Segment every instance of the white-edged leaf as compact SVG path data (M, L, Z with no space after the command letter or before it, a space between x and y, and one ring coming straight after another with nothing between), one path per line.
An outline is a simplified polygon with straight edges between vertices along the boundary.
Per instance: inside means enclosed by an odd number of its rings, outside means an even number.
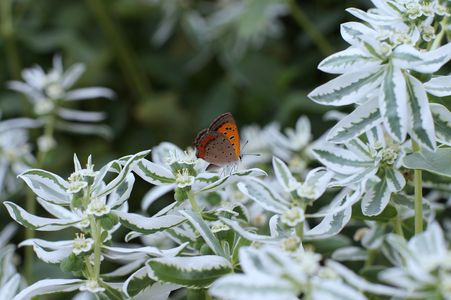
M431 111L434 121L436 137L438 141L446 145L451 146L451 112L444 106L433 102L430 106Z
M331 170L338 173L343 174L354 174L357 172L361 172L365 169L374 167L374 162L364 160L357 156L352 152L348 150L334 146L325 145L320 148L313 149L313 153L316 158L324 165Z
M66 191L68 187L68 182L63 179L59 176L50 172L38 169L31 169L19 175L32 190L37 195L47 201L58 204L68 205L71 199L69 194Z
M374 67L380 65L380 61L370 56L362 51L358 48L354 47L351 47L345 50L340 51L328 57L321 62L318 67L321 71L334 74L340 74L358 71L370 67Z
M380 214L385 208L389 202L392 190L391 192L389 186L385 177L382 177L378 182L374 183L367 189L365 194L362 199L361 204L362 213L367 216L375 216Z
M163 282L172 283L187 287L193 287L197 288L202 287L208 287L212 282L228 273L232 272L232 266L228 260L221 256L209 255L204 256L188 257L162 257L148 260L148 264L157 280Z
M374 26L375 25L383 27L384 26L391 26L395 25L395 24L399 26L399 17L386 14L381 14L376 12L370 11L366 12L360 9L354 8L347 8L346 11L356 17Z
M330 268L338 274L342 278L352 286L356 287L360 290L372 293L378 295L382 295L392 297L397 297L405 299L405 298L414 297L416 293L406 291L387 286L380 284L374 284L369 282L363 278L357 275L347 268L341 264L331 260L326 261L326 266Z
M424 170L444 176L451 177L451 170L450 166L451 158L451 148L438 148L435 152L431 152L424 150L420 153L421 152L416 152L408 155L404 157L403 162L403 166L410 169L419 169Z
M451 94L451 75L447 75L449 76L438 76L433 78L427 82L423 84L427 92L435 96L440 97L450 96Z
M385 127L389 133L396 141L401 142L405 140L407 129L408 120L407 101L408 97L407 94L406 81L402 72L399 68L390 63L385 69L383 84L381 86L379 97L379 105L381 114L383 118Z
M118 216L122 225L134 231L140 232L145 234L149 234L167 229L178 225L185 221L184 217L177 215L167 215L155 217L146 217L137 214L117 211L112 212Z
M130 298L138 294L144 289L151 285L155 282L154 280L148 277L147 269L147 266L142 267L137 270L126 279L122 287L122 292L129 298Z
M142 259L144 260L135 259L137 260L133 260L130 262L125 264L110 272L102 274L102 278L110 277L122 277L128 275L133 272L140 268L144 264L147 259ZM146 275L147 277L147 272Z
M168 184L170 185L166 185L156 186L152 188L145 194L141 203L141 210L146 211L150 206L151 205L162 196L175 188L175 183L174 185Z
M371 99L363 104L359 106L351 113L338 122L327 134L327 140L334 143L343 143L355 138L382 122L381 115L380 116L378 101L375 99Z
M313 292L312 299L315 300L366 300L367 298L360 292L356 289L349 286L338 280L331 280L316 278L313 281L312 288Z
M121 206L124 202L128 200L132 191L135 180L134 174L130 173L127 175L125 180L117 186L117 188L113 190L108 199L108 205L112 208L110 209L115 209Z
M46 241L39 239L29 239L20 243L18 247L27 246L32 246L34 251L39 259L47 263L53 264L60 263L72 253L72 241L64 241L52 242Z
M39 197L36 198L37 202L48 212L54 216L59 219L64 219L68 220L71 219L76 220L80 220L81 218L77 215L68 209L62 206L48 202Z
M371 37L373 37L377 35L376 31L361 23L357 22L347 22L340 25L340 32L344 40L350 44L354 46L360 46Z
M104 187L102 188L97 192L96 192L94 196L99 197L99 198L103 196L107 195L114 191L127 177L129 173L137 162L141 160L146 156L147 156L150 151L151 150L146 150L135 154L129 158L118 175Z
M396 192L401 191L404 187L406 183L406 181L404 177L400 171L396 169L388 167L384 169L385 179L387 180L387 184L390 191Z
M416 49L413 46L404 44L400 45L393 50L392 61L393 64L397 67L404 69L409 69L411 66L422 62L423 59L421 53Z
M339 261L366 261L368 257L368 254L366 250L359 247L351 246L346 247L340 248L334 251L332 255L332 259Z
M134 297L133 296L133 300L165 300L169 299L169 296L171 292L180 288L180 286L178 285L172 284L168 284L156 282L151 285L151 286L146 288Z
M328 215L317 225L311 229L305 232L305 237L307 240L318 239L322 239L333 236L337 234L346 226L350 219L352 214L352 207L349 206L338 212L333 214Z
M77 225L79 221L59 219L46 218L33 215L29 213L14 203L7 201L3 203L6 207L11 217L18 223L28 228L39 231L57 231L69 227Z
M339 106L351 104L359 101L364 98L372 91L380 85L382 81L383 68L379 67L372 67L374 68L369 68L355 72L344 74L318 87L311 92L308 97L319 104L335 106Z
M300 184L294 177L286 164L280 159L274 156L272 162L273 167L275 175L278 181L283 188L286 192L291 192L297 189L300 185Z
M246 300L272 300L276 299L281 300L293 300L298 299L297 295L299 291L297 287L287 281L281 280L277 280L277 278L262 275L246 276L242 274L234 274L225 276L219 279L213 284L209 290L213 296L223 299Z
M179 211L193 226L197 230L204 240L205 242L215 254L225 257L225 253L219 241L216 237L211 231L209 227L201 217L196 213L192 211Z
M327 189L329 183L335 174L323 167L319 167L309 171L307 175L304 183L302 186L302 188L297 190L298 195L302 197L307 197L305 198L316 200L322 196ZM305 187L308 187L306 192Z
M258 179L254 178L249 178L245 181L239 182L237 186L240 191L245 195L260 205L265 209L272 212L280 214L289 209L287 204L285 200L281 200L283 199L273 191L262 181Z
M79 123L66 121L62 121L62 119L56 120L55 127L62 131L74 133L79 134L94 135L99 136L106 139L110 139L113 137L113 133L110 127L106 125L100 124Z
M73 291L79 289L82 285L84 281L79 279L45 279L37 282L26 288L13 298L13 300L28 300L35 296L56 293Z
M410 65L409 68L418 72L423 73L435 73L445 64L451 59L451 43L448 43L436 49L428 52L421 53L422 61L419 63Z
M66 94L65 100L72 101L87 100L95 98L105 98L110 99L114 98L115 94L111 89L100 87L90 87L86 88L80 88L72 90Z
M169 249L161 250L156 247L149 246L141 247L129 247L103 246L105 256L113 260L118 260L122 259L131 260L139 259L147 257L172 257L177 255L181 253L186 247L189 243L185 243L181 245L174 248Z
M17 292L18 291L21 280L21 278L20 274L15 274L4 282L3 282L1 287L0 288L0 299L13 299Z
M263 242L268 243L275 242L279 242L280 239L276 237L263 235L258 234L250 232L245 229L236 221L225 218L220 218L223 223L227 225L231 228L239 235L245 239L250 241L257 242Z
M224 177L220 178L212 183L202 188L199 192L212 192L222 188L225 183L229 184L229 185L237 181L243 180L243 178L245 178L249 176L267 176L266 172L258 168L250 168L252 169L242 170L238 171Z
M422 83L413 76L408 75L406 84L409 98L409 114L411 117L411 128L410 133L417 143L426 148L433 151L436 147L434 121L430 109L428 97Z
M143 179L148 182L156 185L169 184L175 183L175 178L171 171L165 167L152 162L148 160L142 159L144 160L139 161L133 169L133 171L137 174Z

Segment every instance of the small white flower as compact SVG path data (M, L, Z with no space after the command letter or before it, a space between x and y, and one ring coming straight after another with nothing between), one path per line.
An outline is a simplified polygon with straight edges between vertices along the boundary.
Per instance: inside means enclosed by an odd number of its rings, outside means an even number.
M226 231L230 229L230 227L219 221L215 221L217 222L213 222L210 226L212 232L215 233L223 231Z
M286 211L282 214L281 219L282 223L283 223L289 226L293 227L300 223L304 221L305 217L304 216L304 211L299 207L292 207L292 208Z
M77 233L72 245L72 252L77 255L78 255L83 252L89 252L92 248L94 242L92 238L85 238L85 235L81 233Z
M67 189L67 192L71 194L75 194L79 192L88 186L88 184L87 182L82 180L79 175L78 172L75 172L71 174L72 175L68 178L69 184L69 185Z
M288 252L293 252L298 251L301 245L301 241L299 237L295 235L286 238L281 241L281 245L282 249Z
M88 205L86 212L89 215L94 215L99 217L103 215L108 214L110 211L110 207L106 205L105 197L101 197L103 198L97 198L91 199L91 201Z
M427 42L431 41L436 38L435 31L434 27L427 25L421 27L421 32L423 40Z
M50 136L43 135L38 138L37 142L39 150L43 152L47 152L51 150L56 146L56 142L54 138Z
M413 1L406 4L405 5L406 10L405 12L410 19L414 20L422 15L422 8L421 6L418 2L414 1Z
M87 280L85 284L80 287L80 291L88 291L92 293L96 293L105 291L105 288L100 287L99 283L95 280Z
M308 275L313 275L318 272L320 268L320 264L319 263L321 259L321 255L310 251L305 251L303 254L298 256L298 259L300 263L302 271Z
M398 153L395 149L391 148L384 148L378 152L377 157L380 161L381 164L392 165L396 162L396 160L398 157Z
M55 106L52 100L44 98L45 99L39 100L41 101L36 101L33 107L34 111L37 115L44 115L49 113L53 110Z
M426 4L421 7L422 14L429 17L433 17L435 14L435 8L430 4Z
M176 183L177 187L182 188L189 186L190 186L194 183L195 179L195 177L190 175L188 169L184 168L184 169L178 171L176 175Z
M310 199L315 199L316 195L315 190L315 186L313 186L311 185L306 182L302 184L301 185L296 191L299 197Z
M94 253L91 253L89 256L89 262L91 265L95 265L95 257ZM103 261L104 260L104 256L102 255L100 255L100 261Z
M266 224L267 220L267 218L266 214L262 213L260 213L253 216L253 218L251 220L251 224L255 226L260 227Z

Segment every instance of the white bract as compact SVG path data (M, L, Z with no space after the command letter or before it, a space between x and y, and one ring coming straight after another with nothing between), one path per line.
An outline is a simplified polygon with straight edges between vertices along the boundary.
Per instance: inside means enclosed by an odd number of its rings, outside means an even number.
M73 86L86 69L85 65L80 63L75 64L65 71L63 65L61 56L55 55L53 61L53 67L46 73L39 65L22 71L22 77L24 81L12 81L8 82L8 87L25 95L32 105L35 114L43 123L50 123L58 129L65 131L83 134L97 134L106 137L111 137L111 130L106 126L97 124L93 124L104 120L106 116L104 112L93 112L83 111L65 107L65 104L74 101L81 101L99 98L105 98L110 99L114 97L114 92L108 88L98 87L89 87L72 89ZM52 143L48 136L40 140L42 149L51 149Z

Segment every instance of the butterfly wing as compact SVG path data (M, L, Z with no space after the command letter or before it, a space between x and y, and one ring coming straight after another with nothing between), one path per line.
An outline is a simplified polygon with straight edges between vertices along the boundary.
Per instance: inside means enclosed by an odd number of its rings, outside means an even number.
M232 146L234 151L235 159L237 161L240 157L240 138L237 126L232 114L228 112L221 115L216 118L212 122L209 127L209 131L217 132L225 136Z
M219 166L223 166L234 162L238 160L236 157L235 151L233 146L227 138L222 134L215 131L203 130L196 139L196 156L203 159L211 164Z

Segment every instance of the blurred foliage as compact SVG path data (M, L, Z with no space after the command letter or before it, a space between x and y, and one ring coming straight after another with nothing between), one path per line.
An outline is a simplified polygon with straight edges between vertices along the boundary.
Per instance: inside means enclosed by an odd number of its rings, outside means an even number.
M317 137L332 124L323 120L322 116L327 109L308 100L306 96L312 89L331 78L315 68L327 54L327 49L316 42L318 35L335 51L346 47L339 34L340 23L353 19L343 10L348 7L368 8L369 1L348 1L326 0L309 1L271 0L198 1L192 0L87 0L83 1L69 0L2 0L1 8L0 69L0 108L3 118L22 116L30 111L21 95L7 90L4 83L19 76L20 69L38 64L45 68L50 67L53 55L57 53L61 54L67 66L80 61L87 65L87 71L77 83L78 87L94 85L109 87L117 93L116 101L101 100L82 104L81 108L106 111L109 117L108 124L114 129L114 139L107 141L97 137L57 134L58 147L48 155L45 169L69 176L72 166L72 156L75 151L83 161L91 153L99 165L114 158L149 148L163 141L171 141L183 147L191 145L197 131L207 126L210 120L222 112L231 111L240 125L256 123L262 125L276 120L284 126L292 126L300 115L305 114L311 119L313 132ZM146 183L138 182L131 199L132 211L138 209L140 200L149 187ZM49 273L49 265L35 267L35 273ZM308 18L300 22L299 13ZM52 238L47 234L40 234L45 238ZM3 207L0 215L6 216ZM293 17L294 8L298 17Z

